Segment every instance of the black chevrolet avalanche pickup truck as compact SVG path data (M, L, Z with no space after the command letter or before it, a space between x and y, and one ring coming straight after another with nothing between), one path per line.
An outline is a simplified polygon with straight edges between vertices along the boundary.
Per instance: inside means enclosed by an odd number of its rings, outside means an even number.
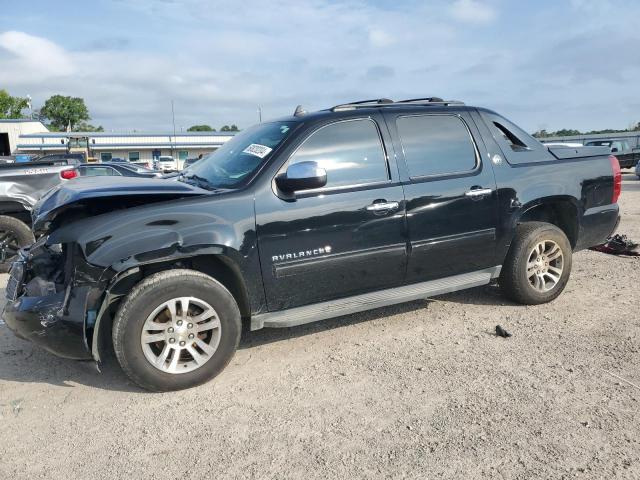
M33 209L33 227L38 240L14 262L8 284L4 320L15 333L64 358L103 361L109 347L133 382L149 390L162 391L191 387L212 379L228 364L238 346L243 321L253 330L265 327L287 327L497 282L509 299L526 305L553 301L565 288L571 271L572 253L603 242L615 229L619 220L620 169L617 159L602 147L548 148L496 112L436 98L395 101L385 99L355 102L310 114L298 108L292 117L260 124L240 133L213 153L172 178L78 178L54 188Z

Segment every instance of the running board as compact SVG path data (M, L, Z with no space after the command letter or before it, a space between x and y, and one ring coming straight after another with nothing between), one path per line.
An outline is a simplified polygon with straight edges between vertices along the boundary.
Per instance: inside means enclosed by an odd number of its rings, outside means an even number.
M489 284L491 280L499 276L501 265L483 270L399 287L355 296L298 307L280 311L254 315L251 320L251 330L257 330L263 328L278 328L291 327L304 324L400 303L408 302L465 289Z

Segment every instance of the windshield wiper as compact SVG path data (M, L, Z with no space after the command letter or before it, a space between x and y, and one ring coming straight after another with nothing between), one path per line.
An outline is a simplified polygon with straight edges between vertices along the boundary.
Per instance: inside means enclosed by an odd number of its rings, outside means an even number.
M218 188L207 179L194 174L186 176L187 175L180 175L180 177L188 181L192 181L196 186L210 190L214 190ZM185 182L190 183L192 182Z
M221 191L228 190L228 188L221 188L217 186L207 179L203 177L199 176L195 174L190 175L186 175L180 174L179 178L186 183L192 184L200 188L203 188L212 191Z

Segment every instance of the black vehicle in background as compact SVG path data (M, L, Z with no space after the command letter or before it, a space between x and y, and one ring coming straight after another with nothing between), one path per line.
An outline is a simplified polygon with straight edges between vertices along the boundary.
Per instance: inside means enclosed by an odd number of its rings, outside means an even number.
M13 331L62 357L100 360L110 339L120 365L133 381L149 390L173 390L195 386L213 378L228 364L238 346L243 321L253 330L268 327L289 327L364 310L497 282L507 297L524 305L553 301L568 284L573 252L602 243L618 226L621 178L618 160L604 147L548 148L496 112L434 97L394 102L385 99L350 103L308 114L297 108L293 117L259 124L242 132L212 154L170 179L117 178L80 178L54 189L34 207L34 229L40 238L15 261L8 284L4 320Z
M616 139L606 139L604 140L594 140L586 142L584 146L600 146L609 148L610 152L614 153L620 164L621 168L632 168L636 166L640 159L640 149L631 147L628 140Z
M32 161L40 162L44 162L46 161L51 162L55 161L64 160L69 164L80 164L86 161L84 154L80 153L63 153L59 154L49 154L38 157L33 159Z
M116 162L103 162L101 163L95 163L79 165L76 168L80 177L95 176L116 176L137 177L154 178L161 177L163 173L128 163Z

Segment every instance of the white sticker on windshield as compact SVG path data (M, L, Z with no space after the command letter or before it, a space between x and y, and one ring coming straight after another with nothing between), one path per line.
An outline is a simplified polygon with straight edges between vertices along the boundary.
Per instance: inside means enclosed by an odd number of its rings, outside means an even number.
M272 149L266 146L258 144L251 144L243 150L243 153L254 155L260 158L263 158L270 153Z

